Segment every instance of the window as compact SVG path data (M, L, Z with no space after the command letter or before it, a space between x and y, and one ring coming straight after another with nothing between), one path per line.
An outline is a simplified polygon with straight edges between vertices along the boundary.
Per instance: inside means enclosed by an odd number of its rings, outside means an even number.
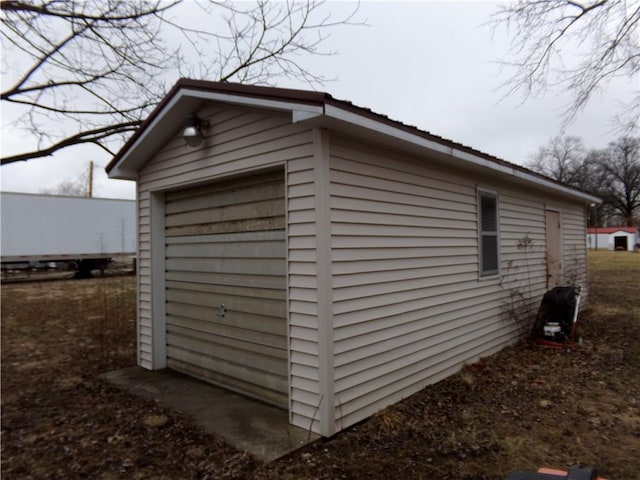
M479 232L480 254L480 275L485 276L497 274L499 269L498 230L498 199L496 194L491 192L480 191L478 196L479 198Z

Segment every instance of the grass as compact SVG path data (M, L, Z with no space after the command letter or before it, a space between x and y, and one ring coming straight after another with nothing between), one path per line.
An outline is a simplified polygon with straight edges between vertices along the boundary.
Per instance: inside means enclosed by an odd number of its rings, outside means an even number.
M634 455L640 448L640 253L589 251L589 299L580 321L584 344L572 353L538 347L522 342L465 368L461 373L430 386L332 438L315 443L272 464L262 464L199 430L188 417L123 392L97 379L97 373L135 364L135 277L2 285L2 478L224 478L270 480L420 478L429 479L504 480L509 472L544 466L562 468L577 463L598 466L604 476L613 479L638 479L640 460Z
M640 286L640 253L628 252L594 251L589 251L588 257L590 298L589 299L589 307L592 314L609 316L613 318L618 317L636 316L640 305L638 290Z
M625 360L640 368L640 328L636 328L640 323L640 252L616 252L599 250L589 252L588 256L589 266L589 315L595 319L608 320L597 322L593 321L594 335L601 335L608 331L619 331L620 335L626 339L623 344Z

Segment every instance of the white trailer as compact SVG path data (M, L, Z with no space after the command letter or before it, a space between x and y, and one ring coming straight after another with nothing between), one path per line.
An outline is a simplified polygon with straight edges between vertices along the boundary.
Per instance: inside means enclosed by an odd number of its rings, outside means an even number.
M94 268L104 268L114 256L135 255L136 243L135 201L129 200L2 192L0 196L0 255L3 269L46 262L59 262L74 263L81 273L86 273Z

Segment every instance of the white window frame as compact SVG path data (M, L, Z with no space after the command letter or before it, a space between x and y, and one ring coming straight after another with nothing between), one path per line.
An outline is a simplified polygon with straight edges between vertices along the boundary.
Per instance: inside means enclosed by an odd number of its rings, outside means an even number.
M483 278L490 277L494 277L500 275L500 226L499 203L499 194L495 191L482 188L477 188L477 211L478 233L478 254L479 262L478 266L479 276ZM482 197L492 197L495 201L496 228L495 231L483 231L482 202ZM484 270L483 247L483 239L486 237L495 237L496 241L496 269Z

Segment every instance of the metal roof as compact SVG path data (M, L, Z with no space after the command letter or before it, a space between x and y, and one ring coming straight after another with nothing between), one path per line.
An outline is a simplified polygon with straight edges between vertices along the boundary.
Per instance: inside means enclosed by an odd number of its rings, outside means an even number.
M567 196L576 197L586 202L601 202L598 198L589 193L534 172L524 167L390 118L386 116L344 100L339 100L324 92L186 79L180 79L105 168L110 176L117 178L134 178L133 171L139 169L164 144L169 133L174 133L181 127L184 116L198 108L205 101L215 101L291 111L295 121L311 121L328 128L361 133L367 131L386 136L400 146L404 143L412 145L415 152L437 152L457 160L457 165L466 165L511 178L521 183L525 181Z
M637 234L640 228L640 227L592 227L587 229L587 234L610 234L618 232L621 232Z

